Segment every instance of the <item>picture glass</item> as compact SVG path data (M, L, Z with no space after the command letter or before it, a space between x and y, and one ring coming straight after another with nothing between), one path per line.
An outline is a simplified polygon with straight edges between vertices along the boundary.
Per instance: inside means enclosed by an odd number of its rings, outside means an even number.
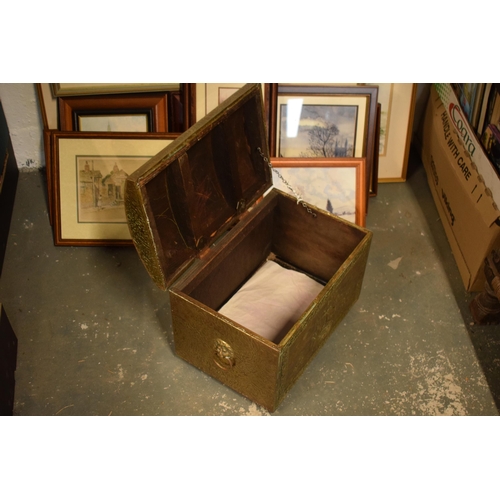
M277 157L362 157L365 149L365 133L367 120L368 104L368 96L278 96Z
M197 107L197 119L200 119L214 109L243 86L245 83L206 83L202 84L197 84L197 97L196 101Z
M298 167L288 168L277 169L286 180L302 197L308 203L354 223L359 223L356 219L357 187L357 169L353 167L332 168L318 167ZM288 192L288 188L274 171L273 173L273 185L284 192Z
M58 141L59 156L58 163L61 240L131 240L124 208L124 185L127 177L172 141L171 139L144 140L140 139L62 138Z
M124 191L126 178L147 161L151 157L143 156L136 157L116 156L76 156L77 173L77 213L78 223L118 223L123 224L127 223L124 206Z
M149 132L148 114L130 114L121 115L80 115L78 118L78 130L84 132Z

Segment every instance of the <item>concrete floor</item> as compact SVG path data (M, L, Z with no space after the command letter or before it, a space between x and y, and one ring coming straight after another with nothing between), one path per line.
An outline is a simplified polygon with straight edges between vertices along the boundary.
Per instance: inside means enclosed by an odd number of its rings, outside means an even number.
M18 355L14 415L269 415L266 411L175 356L167 294L155 288L133 248L54 247L48 218L44 172L22 170L20 176L4 265L0 281L0 299L18 339ZM500 326L474 327L468 308L472 296L465 292L435 208L419 158L411 156L407 183L379 184L378 195L370 200L367 226L374 234L361 297L309 366L273 415L497 415L500 407Z

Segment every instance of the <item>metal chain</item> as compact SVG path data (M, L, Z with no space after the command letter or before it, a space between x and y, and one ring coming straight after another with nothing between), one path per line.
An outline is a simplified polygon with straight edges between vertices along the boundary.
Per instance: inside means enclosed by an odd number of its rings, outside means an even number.
M274 172L277 176L284 184L293 194L297 200L297 204L301 204L306 210L309 213L314 217L317 217L317 214L313 211L311 209L303 199L301 195L296 191L282 175L278 170L273 167L270 161L263 153L259 146L257 149L262 158L267 164L272 172Z

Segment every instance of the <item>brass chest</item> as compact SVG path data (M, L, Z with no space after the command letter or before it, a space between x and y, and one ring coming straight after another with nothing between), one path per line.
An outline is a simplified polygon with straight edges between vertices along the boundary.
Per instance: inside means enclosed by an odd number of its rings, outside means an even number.
M276 409L296 380L359 296L372 236L369 231L314 207L314 214L309 213L294 197L272 188L272 176L267 162L268 150L260 85L248 84L200 121L129 177L126 186L126 213L134 244L148 272L159 287L169 291L176 355L272 412ZM276 341L270 340L218 312L268 258L282 266L305 274L321 284L321 291L288 330Z

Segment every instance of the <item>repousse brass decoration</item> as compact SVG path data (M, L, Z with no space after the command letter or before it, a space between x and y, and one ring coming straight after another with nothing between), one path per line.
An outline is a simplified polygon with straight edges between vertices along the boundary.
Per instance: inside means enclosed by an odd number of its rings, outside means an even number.
M218 338L214 341L214 351L215 349L214 361L219 368L226 370L233 367L235 363L234 354L232 347L226 342Z
M145 209L137 189L131 185L127 183L125 194L126 199L125 208L127 220L129 225L130 231L134 236L134 244L143 263L152 278L158 287L165 290L166 286L165 279L160 264L148 219Z

